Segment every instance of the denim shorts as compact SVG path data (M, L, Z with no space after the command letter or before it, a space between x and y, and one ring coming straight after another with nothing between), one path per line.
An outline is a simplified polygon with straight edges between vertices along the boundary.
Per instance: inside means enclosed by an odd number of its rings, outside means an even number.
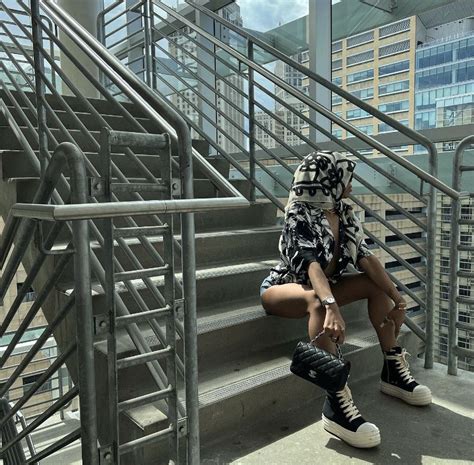
M263 281L260 287L260 295L261 297L264 292L264 291L271 287L273 284L268 275Z

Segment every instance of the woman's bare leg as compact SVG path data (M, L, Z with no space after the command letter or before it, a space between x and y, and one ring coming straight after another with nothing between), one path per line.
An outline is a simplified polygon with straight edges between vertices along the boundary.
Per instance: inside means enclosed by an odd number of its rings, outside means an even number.
M368 306L369 318L377 334L382 350L386 351L397 345L395 334L395 329L393 325L385 325L382 329L380 325L393 307L391 299L364 273L343 276L338 283L332 286L334 296L340 307L359 300L368 299ZM268 314L289 318L303 318L308 315L308 333L310 338L315 337L323 328L326 312L310 286L291 283L286 284L273 286L266 290L262 296L262 304ZM317 340L316 345L332 353L336 353L336 346L327 335L323 335Z
M267 289L262 296L262 305L268 314L288 318L300 318L309 317L308 324L308 334L311 340L322 330L326 314L326 311L313 291L309 286L293 283L276 285ZM323 335L316 340L314 345L332 353L336 354L336 346L330 339L329 335Z
M333 292L337 302L341 306L363 299L368 299L368 308L369 318L377 334L382 350L386 351L397 345L397 341L395 335L395 331L400 329L389 323L382 328L380 326L384 319L393 307L393 301L364 273L343 276L338 283L333 286Z

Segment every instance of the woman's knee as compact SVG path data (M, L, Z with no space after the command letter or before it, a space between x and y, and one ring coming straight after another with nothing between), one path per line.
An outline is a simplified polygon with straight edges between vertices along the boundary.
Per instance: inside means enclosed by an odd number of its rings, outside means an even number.
M311 294L313 295L308 296L307 303L307 314L310 315L313 313L318 314L325 312L325 310L319 298L313 293Z
M386 295L384 291L371 279L370 279L368 275L365 275L365 285L367 292L367 297L370 298L376 298L381 297Z

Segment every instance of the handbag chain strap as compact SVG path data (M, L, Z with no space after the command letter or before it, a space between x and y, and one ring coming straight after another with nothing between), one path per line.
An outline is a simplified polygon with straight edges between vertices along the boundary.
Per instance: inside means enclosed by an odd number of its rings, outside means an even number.
M343 357L341 349L339 344L336 343L336 347L337 353L338 358L342 359ZM326 332L323 330L313 338L310 342L311 344L315 341Z

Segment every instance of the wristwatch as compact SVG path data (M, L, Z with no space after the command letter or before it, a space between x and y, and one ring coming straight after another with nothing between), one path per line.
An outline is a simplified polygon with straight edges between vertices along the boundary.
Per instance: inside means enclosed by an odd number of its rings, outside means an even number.
M325 298L326 299L321 300L321 304L324 306L327 306L336 303L336 302L335 298L331 295Z

